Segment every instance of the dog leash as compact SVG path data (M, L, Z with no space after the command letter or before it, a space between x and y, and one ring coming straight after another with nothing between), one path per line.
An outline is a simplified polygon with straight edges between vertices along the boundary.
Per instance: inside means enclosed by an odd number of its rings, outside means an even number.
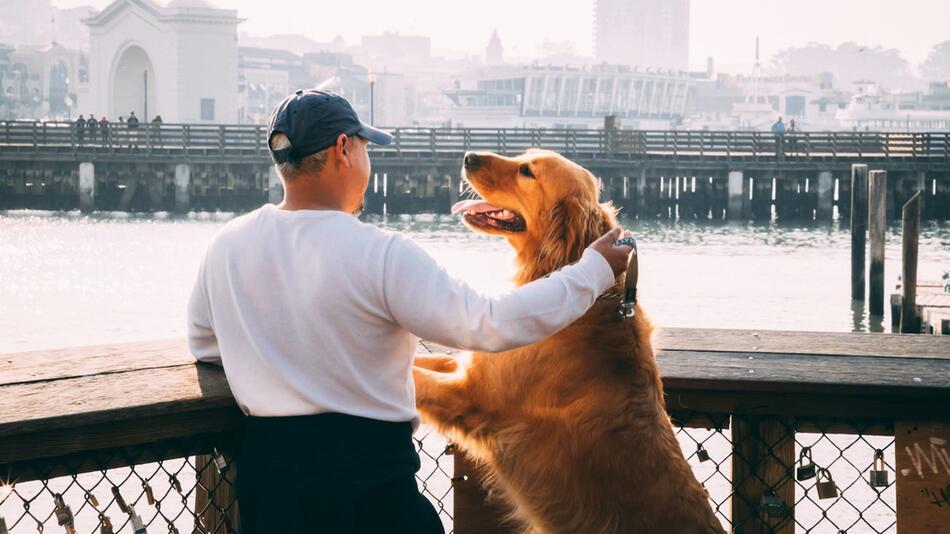
M622 320L623 319L631 318L635 316L635 307L637 303L638 261L637 241L632 237L625 237L613 243L616 246L628 246L632 248L628 261L625 277L623 292L622 294L615 291L610 291L601 295L598 299L608 299L617 298L621 299L621 303L618 307L618 312Z

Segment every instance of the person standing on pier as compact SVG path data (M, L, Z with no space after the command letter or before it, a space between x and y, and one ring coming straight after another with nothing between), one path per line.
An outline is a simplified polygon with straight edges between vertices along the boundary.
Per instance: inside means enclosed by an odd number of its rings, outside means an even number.
M778 119L771 127L771 131L776 134L785 134L786 128L782 117L778 117Z
M81 113L76 120L74 124L75 139L79 146L81 146L84 144L84 140L86 127L86 122L84 117Z
M129 117L126 122L129 138L129 148L137 147L137 141L138 143L137 135L139 123L139 119L135 116L135 112L131 111Z
M98 124L98 120L94 118L94 114L90 114L89 118L86 121L86 127L89 133L89 139L91 144L96 143L97 139Z
M101 134L103 146L110 146L110 124L107 118L104 115L99 121L99 129Z
M630 247L613 245L622 234L618 227L591 244L577 263L497 297L486 297L448 274L429 254L407 237L357 220L370 178L369 143L389 144L392 136L363 123L345 98L321 90L300 91L284 100L271 116L268 144L286 193L281 205L268 204L225 225L209 245L188 303L188 343L198 361L222 364L235 401L246 415L236 483L242 534L323 532L435 534L445 532L434 506L419 492L414 475L421 464L411 436L418 423L411 369L418 337L461 349L497 352L536 342L559 331L580 317L625 269Z

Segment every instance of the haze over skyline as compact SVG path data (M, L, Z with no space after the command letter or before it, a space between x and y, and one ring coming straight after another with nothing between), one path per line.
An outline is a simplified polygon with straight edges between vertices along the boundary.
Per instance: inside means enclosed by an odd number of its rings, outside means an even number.
M426 35L431 37L434 52L454 51L482 55L492 31L498 29L507 58L527 59L538 56L543 41L573 41L578 55L593 55L593 0L566 2L556 10L542 0L507 2L503 0L485 0L469 5L441 0L403 0L399 2L328 3L320 5L302 5L294 0L210 0L216 7L236 9L244 21L238 30L254 35L299 33L317 41L328 41L340 34L349 45L358 44L361 36L391 31L406 35ZM944 22L950 19L950 3L937 0L905 0L899 3L871 0L691 0L690 62L692 69L703 69L709 55L723 68L752 65L755 38L760 36L763 62L767 64L772 55L785 48L816 42L835 46L845 41L897 49L912 64L923 62L933 46L950 38L950 32ZM51 0L55 6L65 8L88 4L101 10L113 0Z

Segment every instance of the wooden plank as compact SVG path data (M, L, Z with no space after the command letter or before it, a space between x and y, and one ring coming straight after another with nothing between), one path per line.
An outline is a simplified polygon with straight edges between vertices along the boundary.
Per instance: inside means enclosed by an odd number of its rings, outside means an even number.
M656 349L716 352L784 353L791 354L838 355L916 358L950 358L950 341L920 336L868 333L798 332L789 331L671 328L660 327L656 331L653 344ZM948 294L948 305L950 305L950 294Z
M761 353L752 355L745 353L659 350L656 356L664 381L681 388L775 391L793 391L803 394L828 392L840 394L870 392L885 395L932 396L950 399L950 360L944 359L866 357Z
M897 532L936 534L950 533L950 425L937 423L908 421L897 423L895 430Z
M7 354L0 356L0 386L10 384L86 376L107 373L157 368L194 363L194 357L189 353L184 338L68 348Z
M732 524L736 532L756 534L794 534L795 484L790 476L795 462L795 428L790 420L773 417L733 417L731 425L731 441L733 445L732 464ZM767 514L761 505L764 496L780 498L784 506L781 514Z
M188 364L178 366L105 374L4 386L0 387L0 398L7 400L0 404L0 438L43 429L76 427L122 419L133 419L219 407L233 406L234 401L221 368L205 364Z

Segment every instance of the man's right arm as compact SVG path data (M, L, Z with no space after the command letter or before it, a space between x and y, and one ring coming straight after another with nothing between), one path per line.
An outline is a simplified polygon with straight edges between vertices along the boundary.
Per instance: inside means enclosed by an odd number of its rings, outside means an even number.
M450 347L489 352L499 352L539 341L556 333L582 316L602 293L615 284L614 273L604 256L589 247L579 261L545 277L495 297L482 295L463 282L451 277L440 264L411 240L397 236L391 240L384 258L383 297L393 321L415 335Z

